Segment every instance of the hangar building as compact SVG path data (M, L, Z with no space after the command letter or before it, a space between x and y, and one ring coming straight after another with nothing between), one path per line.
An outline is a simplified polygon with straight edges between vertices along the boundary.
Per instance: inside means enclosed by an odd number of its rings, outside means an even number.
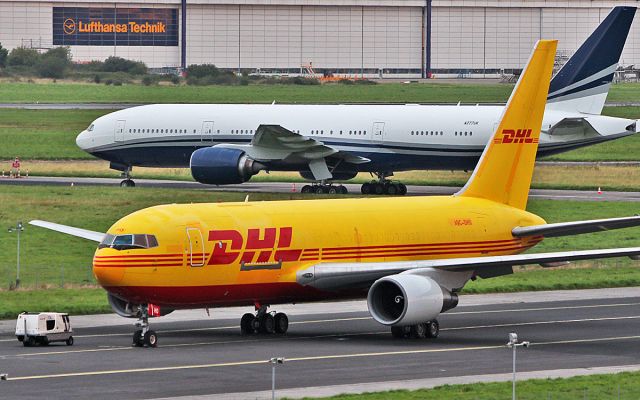
M559 39L559 55L569 56L615 5L640 5L640 1L556 0L296 0L80 0L74 1L0 0L0 43L10 49L21 46L45 49L61 45L70 46L74 61L102 60L113 55L141 61L154 68L211 63L223 68L278 73L299 73L304 65L310 65L318 72L329 71L340 74L362 74L370 76L420 76L432 71L435 75L494 74L503 69L519 69L525 63L535 41L541 38ZM638 12L622 57L622 65L640 65L640 16Z

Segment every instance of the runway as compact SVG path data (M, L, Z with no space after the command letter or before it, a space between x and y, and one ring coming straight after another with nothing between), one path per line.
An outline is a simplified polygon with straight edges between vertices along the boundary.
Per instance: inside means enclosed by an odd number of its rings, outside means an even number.
M137 187L174 188L193 189L226 192L269 193L284 193L299 192L304 184L299 182L295 183L288 182L249 182L237 185L212 186L190 181L135 179ZM635 202L640 201L640 192L627 192L607 191L599 193L595 187L593 191L561 190L557 189L531 189L529 198L540 199L590 201L628 201ZM52 177L32 176L28 178L15 179L9 178L0 178L0 184L31 185L49 185L70 186L73 182L73 186L119 186L121 179L107 178ZM435 186L420 186L408 185L408 195L450 195L458 191L459 187ZM360 184L345 184L350 194L360 194ZM317 196L309 193L310 197Z
M518 370L522 372L598 367L633 366L625 368L640 369L640 292L636 288L596 291L575 291L571 297L554 296L554 292L509 295L513 301L470 301L484 296L463 296L460 307L440 316L441 336L434 340L393 339L387 328L374 322L359 302L302 305L302 310L316 308L323 313L290 313L290 327L287 336L240 336L238 324L241 313L248 310L234 309L238 316L230 320L228 310L218 318L182 319L152 322L159 335L159 347L155 349L132 348L129 344L133 326L106 324L102 327L97 318L94 326L76 327L74 347L59 346L24 348L9 332L0 334L0 373L9 373L8 381L0 381L3 398L40 399L44 391L48 398L99 399L159 398L232 393L225 398L247 398L266 397L271 384L271 367L267 360L271 357L286 357L286 363L278 367L277 386L291 396L311 395L322 389L324 394L350 387L340 386L332 390L333 385L360 385L378 390L404 382L409 386L417 380L438 380L442 382L480 375L506 374L511 371L511 351L505 347L508 332L516 331L522 340L531 340L531 347L518 351Z

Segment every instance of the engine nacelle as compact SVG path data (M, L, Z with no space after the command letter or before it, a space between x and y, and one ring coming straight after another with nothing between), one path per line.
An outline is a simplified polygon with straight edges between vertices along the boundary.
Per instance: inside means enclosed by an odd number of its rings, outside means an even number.
M128 318L139 318L141 314L141 305L137 304L133 304L126 301L117 297L110 293L108 293L108 301L111 307L115 313L123 317ZM175 310L172 309L160 307L161 312L160 316L167 315Z
M199 149L192 153L190 161L190 167L193 178L200 183L217 185L242 183L247 181L265 167L249 157L241 150L216 147L208 147Z
M333 171L331 180L335 180L340 181L349 180L355 177L359 173L356 171L347 171L344 170L340 171ZM303 170L298 173L306 180L316 181L315 177L314 177L312 172L307 170Z
M378 280L369 289L367 301L370 314L378 322L385 325L410 325L427 322L434 319L441 313L457 306L458 296L441 287L437 282L428 277L411 274L398 274L385 277Z

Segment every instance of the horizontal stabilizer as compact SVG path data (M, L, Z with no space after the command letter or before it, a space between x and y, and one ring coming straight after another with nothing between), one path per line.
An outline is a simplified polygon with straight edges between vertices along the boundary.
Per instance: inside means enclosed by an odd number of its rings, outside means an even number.
M609 219L589 220L572 222L556 223L523 227L517 227L512 230L512 234L516 237L537 236L541 235L548 238L597 232L631 227L640 226L640 216L632 216L634 217L613 218Z
M82 238L100 243L104 239L105 233L98 232L75 227L39 220L31 220L29 224L52 230L74 236Z

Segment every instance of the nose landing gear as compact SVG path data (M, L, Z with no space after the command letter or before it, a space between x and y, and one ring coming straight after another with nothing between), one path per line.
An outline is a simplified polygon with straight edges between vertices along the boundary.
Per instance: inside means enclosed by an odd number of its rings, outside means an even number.
M267 312L268 306L260 306L256 305L256 314L247 313L242 316L240 324L241 332L243 335L247 335L255 333L266 334L271 334L275 333L280 334L284 334L287 332L289 324L287 315L285 313L277 312Z
M140 305L140 315L139 319L134 326L141 328L135 331L133 335L133 347L142 347L146 346L151 347L157 347L158 341L157 333L149 328L148 315L148 309L147 305Z

